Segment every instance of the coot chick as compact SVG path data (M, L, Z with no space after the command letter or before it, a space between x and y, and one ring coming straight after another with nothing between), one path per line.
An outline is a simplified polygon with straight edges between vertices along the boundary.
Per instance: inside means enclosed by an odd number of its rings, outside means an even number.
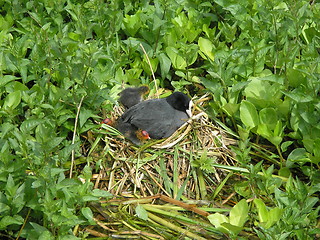
M127 109L128 109L135 105L139 103L143 100L143 95L147 94L149 91L149 87L147 86L141 86L139 87L132 87L124 89L123 91L119 93L120 97L119 102Z
M129 127L129 124L132 128L141 129L147 131L150 137L154 139L159 139L166 138L170 136L192 116L191 111L192 101L188 96L181 92L175 92L168 97L161 99L153 99L141 102L133 106L126 111L118 120L119 124L123 124ZM118 130L122 132L119 128Z
M119 121L118 120L114 121L109 118L107 118L103 120L102 123L109 125L115 128L119 131L128 139L132 142L137 145L139 145L143 144L146 140L150 139L150 137L147 131L139 129L135 127L130 124Z

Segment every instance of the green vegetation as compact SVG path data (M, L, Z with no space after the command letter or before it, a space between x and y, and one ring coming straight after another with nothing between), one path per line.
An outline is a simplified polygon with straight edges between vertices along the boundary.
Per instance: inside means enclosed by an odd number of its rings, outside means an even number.
M315 1L264 0L252 1L221 0L205 1L190 0L122 1L95 0L87 1L62 0L54 1L0 0L0 238L55 239L74 239L90 237L82 228L96 223L93 219L95 213L89 203L112 198L111 193L93 187L92 174L103 165L108 149L101 147L101 126L97 123L117 105L117 94L123 86L148 84L154 94L157 87L187 92L199 96L209 93L212 98L204 108L213 122L223 128L239 142L230 148L234 154L235 167L215 165L205 152L189 158L200 186L216 189L214 194L198 194L207 200L221 202L223 193L235 193L233 208L227 216L215 211L207 217L204 229L217 237L246 238L246 234L263 239L314 239L319 236L320 140L320 4ZM222 176L222 182L214 186L208 180L215 167L230 171L231 175ZM134 209L141 225L154 215L146 215L147 206ZM165 164L161 159L159 171L164 180L164 189L169 190ZM172 198L188 200L174 185ZM187 234L179 238L186 239L208 234L199 231L196 236ZM164 153L153 149L150 161ZM241 181L228 181L233 173L240 175ZM180 235L176 232L165 232L164 239ZM70 179L69 172L73 159L76 165ZM174 150L174 163L178 164L179 154ZM155 73L156 81L152 80L151 66ZM187 221L185 212L179 221ZM155 239L154 235L143 235L149 239ZM143 51L150 57L150 65ZM92 152L98 153L101 157L94 157ZM173 173L173 178L178 180L177 174Z

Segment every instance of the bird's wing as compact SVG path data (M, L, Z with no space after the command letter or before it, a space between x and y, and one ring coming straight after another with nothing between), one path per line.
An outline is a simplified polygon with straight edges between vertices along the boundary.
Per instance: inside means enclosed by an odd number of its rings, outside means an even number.
M173 123L175 111L166 101L165 99L154 99L152 100L144 101L132 107L125 112L122 116L123 121L127 122L135 126L140 129L145 130L148 132L151 138L159 139L164 137L167 133L167 132L171 130Z
M158 139L165 138L170 136L182 125L187 121L188 115L184 112L176 110L169 105L164 99L156 99L142 102L137 105L132 107L123 114L123 121L127 123L132 124L136 128L144 130L148 132L151 138Z

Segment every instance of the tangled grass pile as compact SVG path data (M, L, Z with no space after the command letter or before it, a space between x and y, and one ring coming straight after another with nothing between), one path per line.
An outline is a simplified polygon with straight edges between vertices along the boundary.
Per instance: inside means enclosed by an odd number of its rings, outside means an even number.
M219 204L213 202L222 188L228 175L228 170L220 168L220 166L234 166L233 155L228 146L236 142L223 130L212 123L203 109L210 97L206 95L199 98L194 98L193 117L170 137L164 140L151 140L138 147L129 142L115 129L107 125L103 125L105 136L99 140L103 148L95 148L94 153L104 160L94 176L95 187L109 192L115 195L113 199L92 205L95 210L98 226L86 227L87 231L96 236L108 236L126 238L166 239L171 237L184 235L196 239L219 237L219 234L205 217L219 205L218 211L228 211L227 197L231 194L224 190ZM123 113L123 108L115 106L110 118L116 118Z

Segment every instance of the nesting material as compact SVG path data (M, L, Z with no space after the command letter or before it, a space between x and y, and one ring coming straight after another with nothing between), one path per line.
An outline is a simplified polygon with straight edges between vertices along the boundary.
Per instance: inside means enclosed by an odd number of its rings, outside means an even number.
M191 173L193 163L198 161L200 157L209 158L211 162L219 164L233 165L232 154L228 146L235 143L235 140L231 138L221 129L213 124L206 113L200 109L207 103L210 98L206 95L193 99L193 117L176 131L173 135L166 139L160 140L148 140L143 146L136 146L122 136L109 135L107 131L105 138L105 151L110 164L108 168L102 171L104 176L100 179L105 178L109 180L105 189L115 194L131 193L141 189L139 195L144 196L160 192L165 194L169 191L162 185L164 180L159 171L166 169L168 177L172 177L172 171L179 175L179 188L183 182ZM212 181L220 182L221 176L227 174L222 170L218 170L213 167L205 171L209 173ZM118 118L124 112L123 107L115 106L111 116L107 117ZM186 188L187 191L195 191L195 182L190 179ZM187 195L194 195L193 192Z
M166 239L162 236L180 237L185 235L193 239L218 239L214 236L215 230L206 218L210 213L205 210L200 210L200 206L209 209L217 206L217 200L224 199L230 199L234 193L230 193L228 188L219 188L230 176L226 170L215 167L219 165L235 165L232 152L228 147L236 142L223 130L215 125L201 108L211 99L206 95L199 98L193 98L193 117L176 131L173 135L166 139L160 140L148 140L143 146L136 146L126 139L116 130L106 125L104 139L103 149L97 148L92 155L97 156L100 161L96 172L93 176L94 187L112 193L115 198L103 201L97 206L92 206L95 210L95 220L98 225L85 228L91 235L119 237L123 233L127 239L145 236L152 237L152 239ZM148 221L139 221L139 226L133 224L132 218L137 215L137 205L148 211ZM115 106L113 112L107 117L117 119L123 112L123 108ZM189 218L195 224L190 224L190 220L186 222L171 216L181 216L185 219ZM133 229L139 229L139 231L129 231Z

